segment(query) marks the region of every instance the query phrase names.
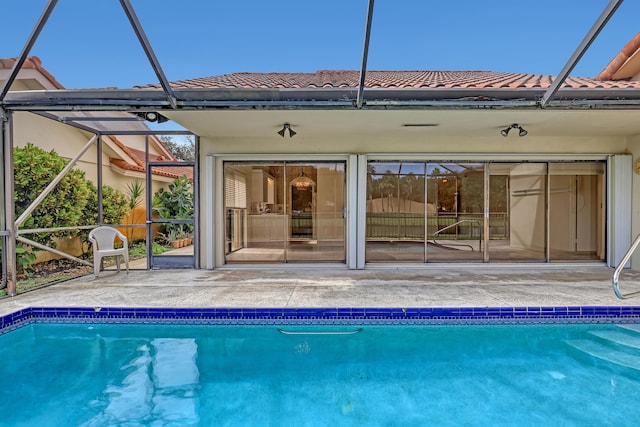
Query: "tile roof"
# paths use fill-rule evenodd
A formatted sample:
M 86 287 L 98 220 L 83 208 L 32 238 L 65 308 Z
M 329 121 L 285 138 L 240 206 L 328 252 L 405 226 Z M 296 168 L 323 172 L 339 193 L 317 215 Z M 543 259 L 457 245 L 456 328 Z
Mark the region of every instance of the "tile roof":
M 364 87 L 376 89 L 408 89 L 447 88 L 505 89 L 532 88 L 546 89 L 551 85 L 555 77 L 546 75 L 510 73 L 486 71 L 377 71 L 367 71 Z M 249 89 L 346 88 L 357 88 L 359 81 L 359 70 L 320 70 L 312 73 L 270 72 L 265 73 L 245 72 L 170 82 L 174 89 L 229 89 L 234 88 Z M 563 84 L 562 88 L 612 89 L 640 88 L 640 82 L 618 81 L 602 81 L 590 78 L 570 77 Z M 142 87 L 151 88 L 160 88 L 160 84 L 153 84 Z
M 21 69 L 33 69 L 37 70 L 47 79 L 58 89 L 64 89 L 64 86 L 59 83 L 52 74 L 45 69 L 42 65 L 42 62 L 38 56 L 32 56 L 27 58 L 23 64 Z M 15 64 L 18 58 L 0 58 L 0 69 L 6 69 L 11 70 Z
M 614 76 L 622 67 L 640 48 L 640 33 L 637 33 L 610 62 L 600 74 L 596 76 L 596 80 L 610 80 L 614 78 Z
M 128 161 L 123 159 L 109 158 L 110 162 L 124 170 L 129 170 L 141 172 L 145 172 L 145 159 L 144 152 L 128 146 L 119 139 L 113 135 L 109 138 L 125 152 L 134 163 Z M 22 65 L 22 69 L 34 69 L 38 71 L 50 81 L 59 89 L 65 88 L 56 80 L 54 76 L 43 67 L 40 58 L 36 56 L 29 56 Z M 184 168 L 172 167 L 157 167 L 152 170 L 154 175 L 177 178 L 185 173 Z M 12 69 L 16 62 L 17 58 L 0 58 L 0 70 L 4 69 L 8 70 Z M 150 160 L 155 161 L 178 161 L 173 157 L 168 158 L 155 155 L 150 155 Z M 193 179 L 192 169 L 188 168 L 186 173 L 189 178 Z M 160 140 L 156 140 L 156 143 L 164 148 L 167 153 L 169 152 Z M 91 116 L 91 112 L 86 112 L 78 115 L 79 116 L 85 115 Z M 144 128 L 147 128 L 145 124 Z
M 109 161 L 122 169 L 140 172 L 145 172 L 145 155 L 144 151 L 139 150 L 126 146 L 122 146 L 137 164 L 133 164 L 124 160 L 115 158 L 110 158 Z M 186 174 L 189 179 L 193 180 L 193 168 L 187 167 L 161 166 L 163 167 L 153 167 L 152 172 L 155 175 L 176 178 Z M 175 162 L 176 158 L 169 158 L 149 153 L 149 160 L 153 162 L 159 162 L 166 161 Z

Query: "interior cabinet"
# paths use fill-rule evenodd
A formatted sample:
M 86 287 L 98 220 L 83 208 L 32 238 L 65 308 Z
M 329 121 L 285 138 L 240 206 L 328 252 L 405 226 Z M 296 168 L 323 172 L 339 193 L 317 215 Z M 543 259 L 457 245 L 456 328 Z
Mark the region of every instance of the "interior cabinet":
M 275 178 L 263 170 L 261 169 L 252 169 L 252 187 L 251 194 L 253 203 L 258 202 L 268 204 L 275 204 Z

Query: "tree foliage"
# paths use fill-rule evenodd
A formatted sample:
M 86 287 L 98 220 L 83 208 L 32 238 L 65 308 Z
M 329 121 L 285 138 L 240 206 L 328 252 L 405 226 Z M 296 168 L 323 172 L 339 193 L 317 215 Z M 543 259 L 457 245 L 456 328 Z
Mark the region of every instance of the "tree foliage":
M 169 186 L 167 190 L 161 189 L 155 193 L 155 204 L 161 218 L 178 219 L 193 219 L 194 209 L 192 184 L 185 174 L 174 180 Z M 167 224 L 165 227 L 165 232 L 173 237 L 183 237 L 193 232 L 193 226 L 190 224 Z
M 180 142 L 177 141 L 169 135 L 164 135 L 159 138 L 169 151 L 178 159 L 184 161 L 195 161 L 195 143 L 192 137 L 186 137 Z
M 97 223 L 97 191 L 95 185 L 85 177 L 85 172 L 72 168 L 29 216 L 21 228 L 28 229 L 39 228 L 75 227 Z M 62 158 L 53 150 L 48 152 L 30 143 L 23 147 L 14 149 L 14 194 L 16 210 L 16 216 L 22 215 L 30 205 L 65 167 L 69 161 Z M 128 212 L 127 199 L 123 193 L 108 186 L 103 186 L 103 207 L 104 223 L 120 223 L 122 217 Z M 41 233 L 29 236 L 29 238 L 43 244 L 55 247 L 54 237 L 81 236 L 80 230 L 68 230 L 51 233 Z
M 83 171 L 72 169 L 67 173 L 31 214 L 24 224 L 24 228 L 37 228 L 70 227 L 80 225 L 85 216 L 85 209 L 92 190 L 91 186 Z M 16 214 L 19 217 L 53 180 L 66 165 L 67 161 L 58 156 L 54 150 L 48 152 L 30 143 L 24 147 L 14 149 L 14 194 Z M 32 237 L 32 239 L 45 244 L 53 244 L 52 235 L 43 233 Z M 73 235 L 73 230 L 53 233 L 57 237 Z

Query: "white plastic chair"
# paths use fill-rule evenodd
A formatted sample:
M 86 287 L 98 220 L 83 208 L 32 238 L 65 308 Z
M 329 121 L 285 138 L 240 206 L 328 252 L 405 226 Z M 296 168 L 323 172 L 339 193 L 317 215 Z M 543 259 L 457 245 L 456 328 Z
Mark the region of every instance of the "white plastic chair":
M 128 239 L 119 231 L 113 227 L 105 226 L 100 226 L 91 231 L 88 238 L 93 247 L 94 267 L 94 271 L 95 277 L 98 277 L 101 269 L 103 257 L 116 256 L 116 261 L 117 271 L 120 272 L 120 255 L 124 258 L 127 274 L 129 269 Z M 123 248 L 115 248 L 114 245 L 116 236 L 123 242 Z

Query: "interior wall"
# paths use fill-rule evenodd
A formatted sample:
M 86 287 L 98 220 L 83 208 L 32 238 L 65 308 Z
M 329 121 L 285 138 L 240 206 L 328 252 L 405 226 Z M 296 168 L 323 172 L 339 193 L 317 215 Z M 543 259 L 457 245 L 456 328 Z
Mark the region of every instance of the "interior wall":
M 550 250 L 573 251 L 576 238 L 576 228 L 571 226 L 575 224 L 576 204 L 574 193 L 574 188 L 575 176 L 569 175 L 550 175 L 550 220 L 549 224 Z
M 545 247 L 545 217 L 544 176 L 531 176 L 526 173 L 523 175 L 518 175 L 518 168 L 528 166 L 526 165 L 520 165 L 512 171 L 510 182 L 512 197 L 510 197 L 510 245 L 522 249 L 534 249 L 539 251 L 543 251 Z M 513 196 L 519 192 L 524 192 L 519 197 Z M 527 194 L 528 190 L 533 193 Z

